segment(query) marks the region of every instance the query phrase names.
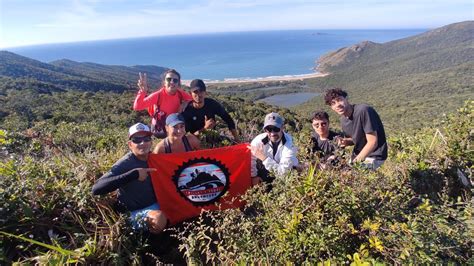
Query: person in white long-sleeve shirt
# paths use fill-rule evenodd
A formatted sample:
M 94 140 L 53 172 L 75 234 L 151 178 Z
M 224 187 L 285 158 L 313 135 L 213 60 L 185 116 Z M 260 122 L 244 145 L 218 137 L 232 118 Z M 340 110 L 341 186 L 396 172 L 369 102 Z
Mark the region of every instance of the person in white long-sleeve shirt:
M 266 115 L 263 128 L 265 132 L 260 134 L 253 139 L 250 146 L 252 153 L 252 164 L 251 171 L 253 184 L 259 184 L 261 181 L 270 182 L 275 178 L 282 178 L 292 169 L 298 166 L 297 151 L 296 147 L 293 144 L 292 138 L 288 133 L 284 132 L 284 119 L 277 113 L 272 112 Z

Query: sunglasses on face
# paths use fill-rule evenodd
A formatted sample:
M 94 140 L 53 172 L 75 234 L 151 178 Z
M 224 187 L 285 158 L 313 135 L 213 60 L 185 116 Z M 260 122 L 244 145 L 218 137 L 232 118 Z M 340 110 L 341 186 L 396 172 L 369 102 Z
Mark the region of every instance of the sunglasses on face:
M 266 127 L 265 130 L 267 132 L 272 132 L 276 133 L 280 132 L 281 129 L 277 127 Z
M 141 144 L 143 142 L 150 142 L 152 140 L 151 136 L 146 136 L 142 137 L 133 137 L 132 136 L 131 141 L 136 144 Z
M 313 126 L 316 128 L 322 127 L 326 127 L 327 125 L 327 123 L 325 122 L 321 122 L 323 123 L 313 123 Z
M 165 78 L 166 82 L 171 83 L 171 82 L 176 83 L 180 82 L 179 81 L 179 79 L 175 78 L 167 77 Z

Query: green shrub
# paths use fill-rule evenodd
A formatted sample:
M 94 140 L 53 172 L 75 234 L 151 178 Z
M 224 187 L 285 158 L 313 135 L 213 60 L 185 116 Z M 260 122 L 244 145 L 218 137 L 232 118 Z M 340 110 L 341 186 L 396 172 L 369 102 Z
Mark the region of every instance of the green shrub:
M 453 187 L 460 186 L 458 177 L 450 175 L 450 170 L 454 165 L 472 179 L 472 150 L 468 148 L 473 143 L 471 130 L 473 109 L 470 101 L 465 108 L 460 109 L 460 115 L 447 116 L 444 129 L 421 131 L 417 136 L 403 136 L 395 140 L 389 160 L 379 171 L 369 172 L 362 169 L 320 171 L 313 167 L 303 174 L 293 173 L 284 180 L 277 180 L 269 193 L 263 193 L 262 189 L 251 190 L 246 197 L 247 206 L 243 212 L 236 210 L 206 214 L 185 229 L 177 232 L 183 243 L 181 247 L 190 260 L 203 260 L 217 264 L 258 262 L 270 264 L 288 262 L 299 264 L 307 262 L 332 262 L 339 263 L 387 262 L 391 264 L 413 264 L 454 262 L 463 264 L 472 263 L 472 243 L 473 235 L 471 190 L 464 187 L 456 194 L 450 193 Z
M 189 262 L 236 263 L 329 263 L 383 263 L 398 264 L 447 263 L 472 264 L 473 226 L 472 189 L 460 184 L 461 176 L 472 180 L 472 133 L 473 102 L 469 101 L 457 114 L 446 116 L 442 127 L 422 129 L 415 135 L 402 134 L 389 139 L 389 159 L 379 171 L 371 172 L 356 168 L 337 168 L 321 171 L 313 167 L 300 174 L 296 173 L 275 182 L 271 191 L 266 193 L 264 188 L 257 187 L 246 194 L 247 208 L 206 214 L 183 228 L 175 228 L 181 247 Z M 126 128 L 74 122 L 54 124 L 43 122 L 24 132 L 0 131 L 1 158 L 0 163 L 0 242 L 2 246 L 0 260 L 6 264 L 18 261 L 29 263 L 133 264 L 144 263 L 147 258 L 153 261 L 180 262 L 180 255 L 171 253 L 172 259 L 148 254 L 153 248 L 144 236 L 131 231 L 123 215 L 118 215 L 113 208 L 114 196 L 92 197 L 90 190 L 95 180 L 126 152 Z M 253 117 L 254 121 L 239 126 L 245 142 L 261 130 L 260 117 Z M 293 135 L 301 150 L 309 135 L 308 126 L 302 130 L 296 122 Z M 302 161 L 310 163 L 302 154 Z M 216 145 L 228 145 L 224 141 Z

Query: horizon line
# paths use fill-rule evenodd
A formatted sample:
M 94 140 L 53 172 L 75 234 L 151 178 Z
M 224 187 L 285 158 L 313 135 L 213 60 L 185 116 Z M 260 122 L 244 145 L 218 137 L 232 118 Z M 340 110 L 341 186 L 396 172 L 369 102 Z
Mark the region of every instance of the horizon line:
M 82 43 L 116 41 L 122 40 L 139 39 L 166 37 L 188 36 L 195 35 L 211 35 L 215 34 L 238 33 L 251 33 L 260 32 L 293 31 L 326 31 L 349 30 L 353 31 L 362 30 L 430 30 L 435 28 L 429 27 L 425 28 L 421 27 L 417 27 L 409 28 L 405 27 L 397 28 L 393 28 L 348 28 L 326 29 L 279 29 L 257 30 L 235 31 L 227 31 L 209 32 L 191 33 L 169 34 L 159 35 L 137 36 L 133 36 L 121 38 L 96 39 L 84 40 L 70 41 L 60 42 L 24 44 L 15 46 L 0 46 L 0 50 L 23 48 L 38 46 L 58 45 L 69 44 L 77 44 Z

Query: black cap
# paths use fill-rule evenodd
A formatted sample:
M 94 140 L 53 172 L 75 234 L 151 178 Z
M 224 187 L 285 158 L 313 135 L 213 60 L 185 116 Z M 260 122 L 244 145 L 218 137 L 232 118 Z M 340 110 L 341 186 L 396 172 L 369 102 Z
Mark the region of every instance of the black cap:
M 206 86 L 204 82 L 200 79 L 195 79 L 191 81 L 190 86 L 190 91 L 194 91 L 197 90 L 202 91 L 206 91 Z

